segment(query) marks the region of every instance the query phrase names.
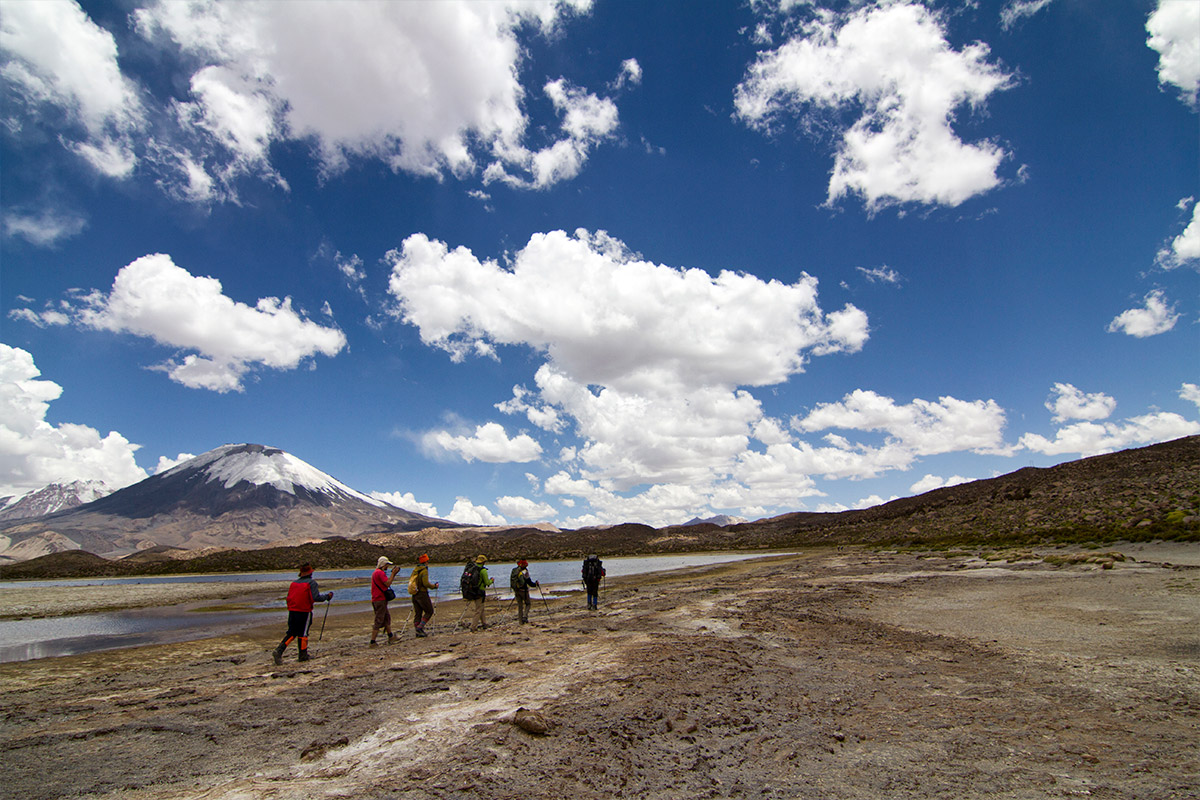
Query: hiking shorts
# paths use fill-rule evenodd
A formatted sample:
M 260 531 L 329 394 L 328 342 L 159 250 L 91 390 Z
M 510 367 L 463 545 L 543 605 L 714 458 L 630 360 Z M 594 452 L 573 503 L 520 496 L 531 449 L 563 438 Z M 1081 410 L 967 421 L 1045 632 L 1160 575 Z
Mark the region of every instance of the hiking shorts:
M 387 600 L 378 600 L 372 602 L 374 613 L 374 628 L 378 629 L 390 626 L 391 619 Z

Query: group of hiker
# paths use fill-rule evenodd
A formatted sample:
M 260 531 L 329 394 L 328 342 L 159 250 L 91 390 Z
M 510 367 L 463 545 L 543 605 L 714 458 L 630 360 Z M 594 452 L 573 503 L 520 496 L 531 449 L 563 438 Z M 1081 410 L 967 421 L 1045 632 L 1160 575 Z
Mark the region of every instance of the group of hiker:
M 288 625 L 284 638 L 272 653 L 274 663 L 279 665 L 288 646 L 294 640 L 298 640 L 300 662 L 309 660 L 307 646 L 315 602 L 331 602 L 334 592 L 320 594 L 310 563 L 301 565 L 298 578 L 291 583 L 287 597 Z M 380 556 L 371 578 L 371 599 L 373 618 L 369 647 L 378 646 L 378 633 L 384 631 L 389 645 L 397 636 L 392 630 L 389 602 L 397 597 L 391 585 L 402 568 L 385 556 Z M 486 629 L 485 606 L 487 589 L 494 585 L 494 580 L 488 575 L 486 555 L 479 555 L 467 562 L 460 579 L 460 588 L 464 600 L 472 604 L 471 631 Z M 435 611 L 428 590 L 439 588 L 440 583 L 430 581 L 428 569 L 429 556 L 421 553 L 410 576 L 407 588 L 413 607 L 412 616 L 416 637 L 427 636 L 425 628 Z M 531 601 L 530 588 L 542 586 L 529 575 L 528 560 L 521 558 L 509 575 L 520 624 L 528 623 Z M 587 594 L 587 608 L 592 611 L 598 610 L 600 585 L 607 572 L 596 554 L 589 554 L 583 561 L 581 579 Z

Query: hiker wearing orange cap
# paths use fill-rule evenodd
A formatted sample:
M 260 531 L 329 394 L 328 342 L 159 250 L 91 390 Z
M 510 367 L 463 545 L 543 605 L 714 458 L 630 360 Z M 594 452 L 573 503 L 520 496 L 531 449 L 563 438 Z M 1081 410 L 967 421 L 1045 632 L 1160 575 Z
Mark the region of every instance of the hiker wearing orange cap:
M 540 583 L 531 578 L 528 571 L 528 562 L 524 559 L 519 559 L 510 576 L 510 586 L 514 592 L 517 605 L 519 622 L 523 624 L 527 623 L 529 611 L 531 605 L 530 594 L 530 586 L 536 586 L 540 587 Z
M 306 563 L 301 566 L 298 578 L 291 583 L 287 597 L 288 619 L 288 627 L 284 638 L 272 653 L 274 664 L 281 665 L 284 651 L 293 639 L 298 640 L 298 661 L 307 661 L 310 657 L 307 650 L 308 640 L 308 632 L 312 619 L 312 613 L 315 603 L 332 601 L 333 591 L 323 594 L 319 593 L 318 585 L 313 577 L 313 570 L 310 564 Z
M 423 553 L 417 558 L 418 565 L 414 568 L 408 584 L 408 591 L 412 599 L 414 627 L 417 637 L 426 637 L 425 625 L 430 619 L 435 611 L 429 595 L 429 589 L 440 587 L 438 582 L 430 582 L 428 572 L 429 555 Z

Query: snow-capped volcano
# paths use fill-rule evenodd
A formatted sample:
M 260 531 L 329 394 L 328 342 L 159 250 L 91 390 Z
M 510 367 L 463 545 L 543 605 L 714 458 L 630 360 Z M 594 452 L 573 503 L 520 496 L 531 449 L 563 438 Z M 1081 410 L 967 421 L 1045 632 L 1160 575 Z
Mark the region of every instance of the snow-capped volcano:
M 215 547 L 245 549 L 284 544 L 295 544 L 338 536 L 348 538 L 384 527 L 389 529 L 418 530 L 428 527 L 452 527 L 453 523 L 406 511 L 364 494 L 281 449 L 255 444 L 229 444 L 199 455 L 157 475 L 70 510 L 28 520 L 0 522 L 0 556 L 27 558 L 36 555 L 40 539 L 60 550 L 64 536 L 81 548 L 100 555 L 114 556 L 161 545 L 184 548 Z
M 11 498 L 0 509 L 0 521 L 37 517 L 91 502 L 114 491 L 101 480 L 79 480 L 68 483 L 53 483 L 15 498 Z
M 206 475 L 208 482 L 216 482 L 230 492 L 243 483 L 253 486 L 267 486 L 298 497 L 302 494 L 309 496 L 326 495 L 331 501 L 354 500 L 385 509 L 394 507 L 351 488 L 300 459 L 282 450 L 255 444 L 231 444 L 220 447 L 184 462 L 158 476 L 168 481 L 175 475 L 187 476 L 198 471 Z

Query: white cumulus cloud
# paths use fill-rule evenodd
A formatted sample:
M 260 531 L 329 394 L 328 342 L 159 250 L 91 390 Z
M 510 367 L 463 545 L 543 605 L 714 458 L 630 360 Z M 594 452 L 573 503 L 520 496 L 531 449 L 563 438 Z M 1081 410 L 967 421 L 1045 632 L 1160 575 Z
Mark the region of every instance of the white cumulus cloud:
M 910 486 L 910 491 L 915 495 L 931 491 L 935 489 L 953 486 L 963 484 L 971 481 L 972 479 L 957 475 L 954 475 L 948 478 L 944 478 L 930 474 L 926 474 L 923 478 Z
M 549 82 L 545 90 L 564 118 L 567 137 L 539 152 L 528 150 L 529 121 L 520 71 L 525 55 L 518 33 L 532 28 L 550 34 L 571 13 L 588 11 L 588 1 L 520 0 L 481 3 L 453 0 L 390 3 L 321 1 L 294 4 L 258 1 L 185 3 L 162 0 L 134 13 L 138 29 L 152 44 L 174 46 L 202 64 L 190 78 L 190 96 L 172 106 L 185 131 L 161 156 L 174 162 L 178 179 L 189 181 L 176 194 L 203 199 L 232 195 L 232 180 L 253 172 L 284 184 L 268 162 L 271 142 L 302 139 L 313 144 L 327 174 L 342 169 L 354 158 L 380 159 L 395 170 L 434 176 L 471 174 L 482 162 L 494 166 L 493 178 L 506 174 L 506 167 L 532 173 L 528 179 L 512 178 L 514 185 L 539 188 L 577 175 L 590 149 L 616 126 L 616 109 L 612 102 L 567 85 L 564 79 Z M 623 65 L 621 74 L 632 81 L 631 66 Z
M 1108 418 L 1116 408 L 1116 399 L 1099 392 L 1087 394 L 1068 383 L 1056 383 L 1053 388 L 1053 395 L 1045 404 L 1046 408 L 1053 412 L 1053 420 L 1058 423 L 1073 419 L 1094 421 Z
M 456 361 L 475 353 L 495 356 L 500 345 L 520 345 L 544 354 L 545 362 L 535 374 L 536 391 L 521 388 L 499 407 L 507 413 L 524 413 L 543 430 L 562 430 L 568 419 L 585 442 L 576 453 L 587 476 L 626 489 L 640 483 L 706 481 L 714 471 L 727 471 L 763 415 L 758 401 L 742 387 L 780 383 L 801 371 L 808 356 L 859 350 L 868 335 L 866 315 L 852 305 L 827 313 L 817 304 L 816 279 L 806 275 L 792 285 L 728 271 L 714 277 L 703 271 L 652 264 L 633 256 L 623 244 L 602 233 L 556 231 L 534 235 L 508 268 L 417 234 L 386 256 L 392 268 L 390 289 L 397 302 L 397 316 L 417 327 L 423 342 L 447 350 Z
M 166 456 L 160 456 L 158 462 L 153 471 L 155 475 L 166 472 L 182 463 L 195 457 L 195 454 L 187 453 L 180 453 L 174 459 Z
M 383 492 L 375 491 L 370 493 L 370 497 L 380 500 L 398 508 L 432 517 L 440 517 L 435 505 L 420 501 L 410 492 Z
M 122 75 L 117 58 L 117 45 L 111 33 L 95 24 L 74 0 L 44 0 L 40 2 L 7 2 L 0 17 L 0 50 L 8 57 L 0 71 L 0 77 L 16 89 L 23 102 L 33 110 L 48 106 L 67 116 L 73 128 L 63 134 L 62 140 L 105 175 L 120 178 L 130 174 L 138 161 L 131 141 L 144 125 L 143 110 L 137 87 Z
M 831 429 L 883 432 L 905 449 L 916 455 L 929 455 L 964 450 L 987 453 L 1003 450 L 1002 432 L 1005 422 L 1004 410 L 993 400 L 962 401 L 950 396 L 942 397 L 936 402 L 918 399 L 902 405 L 889 398 L 868 390 L 855 390 L 836 403 L 819 404 L 805 416 L 792 421 L 797 430 L 809 432 Z
M 422 441 L 426 449 L 439 449 L 447 452 L 456 453 L 468 462 L 476 460 L 489 463 L 527 462 L 538 459 L 542 453 L 541 445 L 527 434 L 522 433 L 510 438 L 503 427 L 496 423 L 486 423 L 477 427 L 472 435 L 455 435 L 447 431 L 436 431 L 425 434 Z
M 1000 184 L 997 169 L 1008 154 L 995 142 L 964 143 L 952 129 L 958 109 L 980 107 L 992 93 L 1009 87 L 1010 76 L 988 62 L 989 48 L 979 41 L 956 51 L 948 42 L 936 12 L 914 3 L 887 3 L 859 8 L 843 16 L 820 15 L 779 48 L 760 54 L 734 95 L 738 116 L 750 126 L 766 129 L 787 114 L 831 116 L 847 108 L 862 114 L 842 135 L 827 193 L 830 203 L 852 192 L 861 195 L 870 209 L 894 203 L 916 203 L 955 206 Z
M 58 383 L 38 378 L 41 374 L 29 352 L 0 343 L 0 496 L 17 495 L 40 488 L 49 483 L 79 480 L 102 480 L 114 488 L 120 488 L 147 478 L 147 473 L 135 463 L 134 454 L 139 447 L 114 430 L 103 436 L 95 428 L 75 423 L 52 424 L 45 419 L 51 402 L 61 397 L 62 388 Z
M 539 521 L 552 519 L 557 516 L 558 512 L 556 508 L 548 503 L 535 501 L 528 498 L 517 496 L 504 496 L 497 498 L 495 506 L 505 517 L 528 521 Z
M 1200 422 L 1190 421 L 1177 414 L 1164 412 L 1159 412 L 1116 422 L 1080 422 L 1059 429 L 1052 440 L 1037 434 L 1028 433 L 1022 436 L 1019 443 L 1021 447 L 1048 455 L 1074 454 L 1089 456 L 1166 441 L 1200 433 Z
M 293 310 L 290 298 L 263 297 L 252 307 L 225 296 L 220 281 L 214 278 L 193 276 L 162 253 L 141 257 L 120 270 L 109 293 L 94 292 L 83 299 L 83 305 L 74 312 L 78 324 L 95 329 L 145 336 L 170 347 L 195 351 L 179 361 L 170 361 L 160 366 L 174 381 L 193 388 L 204 388 L 221 392 L 241 390 L 244 375 L 258 365 L 278 369 L 293 369 L 304 359 L 320 354 L 334 356 L 346 346 L 345 336 L 339 329 L 322 327 Z
M 1189 383 L 1183 383 L 1179 392 L 1179 396 L 1183 399 L 1196 405 L 1200 410 L 1200 385 Z
M 1195 107 L 1200 86 L 1200 10 L 1200 4 L 1194 0 L 1160 0 L 1157 7 L 1147 20 L 1148 46 L 1159 53 L 1158 75 L 1160 84 L 1176 86 L 1187 104 Z
M 446 518 L 462 525 L 475 526 L 504 525 L 508 522 L 503 515 L 494 513 L 485 506 L 475 505 L 467 498 L 459 496 L 449 514 Z
M 1143 307 L 1126 310 L 1113 319 L 1107 327 L 1107 332 L 1119 332 L 1139 338 L 1143 338 L 1167 332 L 1174 327 L 1179 317 L 1173 305 L 1169 305 L 1162 290 L 1155 290 L 1145 295 Z
M 1159 252 L 1157 260 L 1160 265 L 1169 269 L 1200 261 L 1200 204 L 1196 204 L 1190 197 L 1180 202 L 1186 208 L 1187 203 L 1192 203 L 1192 214 L 1189 222 L 1181 233 L 1172 239 L 1170 243 Z

